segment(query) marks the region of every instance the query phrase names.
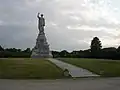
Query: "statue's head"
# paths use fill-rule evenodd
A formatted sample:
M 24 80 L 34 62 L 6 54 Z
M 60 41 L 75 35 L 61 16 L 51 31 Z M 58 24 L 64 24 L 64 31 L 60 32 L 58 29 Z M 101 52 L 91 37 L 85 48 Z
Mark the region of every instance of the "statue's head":
M 41 17 L 43 17 L 43 14 L 41 14 Z

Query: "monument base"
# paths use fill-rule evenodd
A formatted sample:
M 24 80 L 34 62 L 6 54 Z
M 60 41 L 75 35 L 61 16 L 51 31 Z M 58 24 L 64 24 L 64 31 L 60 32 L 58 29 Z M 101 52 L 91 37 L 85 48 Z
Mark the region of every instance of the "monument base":
M 51 52 L 48 54 L 44 54 L 40 53 L 38 54 L 35 52 L 33 52 L 31 56 L 31 58 L 52 58 L 52 56 Z
M 35 55 L 31 56 L 31 58 L 52 58 L 52 56 L 44 55 Z
M 48 58 L 52 57 L 52 55 L 49 49 L 49 46 L 46 39 L 45 34 L 46 33 L 39 33 L 37 38 L 36 41 L 36 46 L 33 48 L 31 57 L 34 58 Z

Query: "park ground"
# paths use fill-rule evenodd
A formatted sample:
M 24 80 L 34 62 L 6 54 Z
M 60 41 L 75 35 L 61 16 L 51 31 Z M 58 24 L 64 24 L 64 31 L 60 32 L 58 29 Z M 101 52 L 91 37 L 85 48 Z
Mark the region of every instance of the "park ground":
M 62 70 L 52 63 L 47 60 L 43 59 L 33 59 L 25 58 L 27 59 L 21 58 L 8 58 L 4 59 L 0 59 L 0 78 L 5 79 L 52 79 L 61 78 L 63 77 L 62 72 Z
M 66 78 L 63 75 L 63 70 L 56 66 L 56 65 L 45 59 L 41 59 L 19 58 L 5 58 L 7 59 L 1 58 L 0 61 L 0 78 L 3 79 L 57 79 Z M 99 75 L 107 77 L 120 77 L 120 61 L 118 60 L 112 60 L 92 59 L 75 58 L 60 58 L 60 60 L 77 66 L 88 70 Z
M 120 60 L 112 60 L 98 59 L 92 59 L 78 58 L 60 58 L 59 60 L 72 64 L 77 66 L 88 70 L 102 76 L 109 77 L 120 77 Z

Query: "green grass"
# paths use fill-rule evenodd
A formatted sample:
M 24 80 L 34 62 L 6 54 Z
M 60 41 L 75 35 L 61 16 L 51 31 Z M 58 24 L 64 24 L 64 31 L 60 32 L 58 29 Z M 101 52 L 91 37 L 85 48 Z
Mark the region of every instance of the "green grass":
M 0 59 L 0 78 L 11 79 L 30 79 L 28 78 L 33 79 L 51 79 L 62 78 L 62 70 L 47 60 L 41 59 L 27 59 L 19 58 L 17 59 L 9 58 L 7 59 Z
M 120 60 L 105 60 L 91 59 L 86 59 L 80 58 L 82 59 L 78 58 L 63 58 L 59 59 L 61 60 L 68 63 L 75 65 L 79 67 L 82 67 L 83 68 L 91 71 L 102 76 L 108 76 L 106 77 L 110 76 L 111 78 L 111 76 L 115 77 L 119 77 L 120 75 Z

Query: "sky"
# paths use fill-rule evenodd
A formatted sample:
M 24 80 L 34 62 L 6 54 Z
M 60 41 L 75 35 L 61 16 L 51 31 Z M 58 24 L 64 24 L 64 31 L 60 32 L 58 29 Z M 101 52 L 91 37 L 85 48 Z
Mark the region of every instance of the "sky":
M 12 47 L 24 49 L 27 48 L 33 48 L 35 45 L 37 36 L 39 31 L 38 32 L 37 23 L 37 13 L 39 12 L 43 14 L 46 22 L 45 31 L 48 43 L 50 44 L 50 49 L 53 50 L 69 50 L 67 51 L 80 50 L 88 49 L 90 48 L 90 44 L 92 39 L 97 36 L 100 40 L 102 44 L 103 48 L 106 47 L 115 47 L 117 48 L 120 44 L 120 4 L 119 6 L 120 0 L 0 0 L 0 45 L 1 45 L 5 48 L 14 48 Z

